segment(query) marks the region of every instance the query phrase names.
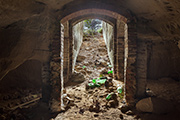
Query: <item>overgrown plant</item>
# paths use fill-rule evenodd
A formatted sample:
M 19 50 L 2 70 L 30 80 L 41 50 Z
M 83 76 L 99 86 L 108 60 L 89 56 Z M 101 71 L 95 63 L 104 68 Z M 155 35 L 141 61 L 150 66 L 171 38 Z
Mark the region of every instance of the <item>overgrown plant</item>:
M 84 34 L 85 36 L 90 35 L 95 35 L 97 33 L 101 33 L 102 32 L 102 28 L 101 21 L 97 19 L 86 19 L 88 20 L 84 20 Z M 88 29 L 85 29 L 86 28 Z

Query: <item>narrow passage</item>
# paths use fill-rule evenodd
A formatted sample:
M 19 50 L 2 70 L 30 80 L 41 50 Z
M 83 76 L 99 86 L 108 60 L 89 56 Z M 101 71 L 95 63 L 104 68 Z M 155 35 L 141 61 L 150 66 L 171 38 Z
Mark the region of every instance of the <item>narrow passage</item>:
M 74 74 L 71 79 L 71 83 L 70 81 L 65 89 L 66 93 L 64 99 L 64 104 L 65 112 L 63 112 L 56 117 L 56 120 L 90 120 L 99 119 L 104 120 L 108 119 L 119 120 L 123 118 L 129 119 L 133 119 L 135 117 L 134 116 L 123 114 L 120 109 L 123 104 L 124 106 L 124 100 L 122 96 L 120 97 L 117 91 L 118 85 L 122 85 L 122 83 L 118 81 L 113 80 L 112 82 L 106 82 L 104 86 L 104 84 L 99 86 L 92 87 L 92 88 L 88 86 L 88 83 L 92 83 L 92 80 L 97 78 L 104 77 L 108 77 L 107 81 L 111 79 L 112 81 L 112 73 L 107 74 L 109 73 L 107 72 L 112 70 L 112 66 L 110 64 L 106 47 L 104 40 L 102 36 L 103 35 L 95 35 L 97 36 L 85 37 L 84 39 L 78 56 L 77 61 L 75 68 Z M 109 94 L 112 93 L 110 99 L 107 99 L 108 94 Z

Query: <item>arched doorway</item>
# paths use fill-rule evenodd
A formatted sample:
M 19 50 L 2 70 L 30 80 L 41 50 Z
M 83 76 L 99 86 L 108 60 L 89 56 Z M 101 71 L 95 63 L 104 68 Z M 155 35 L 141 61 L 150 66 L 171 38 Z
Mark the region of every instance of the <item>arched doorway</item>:
M 60 23 L 60 43 L 61 45 L 59 54 L 61 59 L 60 64 L 61 65 L 60 70 L 60 79 L 58 83 L 60 84 L 60 89 L 58 90 L 56 86 L 52 88 L 53 90 L 51 91 L 57 91 L 57 92 L 53 94 L 52 98 L 61 101 L 61 94 L 63 94 L 63 89 L 64 81 L 68 81 L 72 73 L 72 63 L 73 59 L 72 56 L 73 52 L 72 47 L 72 26 L 79 21 L 80 21 L 86 18 L 96 18 L 104 20 L 113 25 L 114 29 L 113 50 L 113 54 L 114 62 L 113 60 L 114 77 L 115 79 L 123 81 L 125 84 L 126 98 L 127 102 L 129 105 L 134 104 L 136 93 L 136 36 L 136 25 L 134 21 L 132 20 L 128 21 L 128 18 L 125 17 L 115 12 L 103 9 L 83 9 L 85 10 L 81 10 L 74 12 L 70 13 L 61 18 Z

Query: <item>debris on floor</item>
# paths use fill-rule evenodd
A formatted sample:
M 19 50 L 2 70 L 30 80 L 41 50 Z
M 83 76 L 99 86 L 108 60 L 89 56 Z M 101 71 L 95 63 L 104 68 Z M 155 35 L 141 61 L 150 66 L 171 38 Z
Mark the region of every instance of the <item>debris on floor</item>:
M 123 83 L 119 81 L 115 80 L 113 80 L 113 70 L 109 60 L 106 48 L 106 46 L 99 45 L 103 42 L 104 42 L 103 38 L 96 36 L 98 37 L 90 38 L 86 38 L 86 41 L 83 42 L 79 55 L 80 57 L 76 64 L 75 69 L 75 74 L 83 74 L 83 75 L 85 79 L 82 83 L 77 84 L 79 85 L 74 86 L 74 84 L 68 84 L 66 88 L 66 95 L 69 95 L 72 100 L 74 104 L 75 105 L 68 106 L 71 108 L 65 109 L 67 110 L 60 114 L 54 119 L 57 120 L 67 120 L 71 119 L 74 120 L 78 119 L 79 120 L 102 119 L 112 119 L 119 120 L 123 117 L 124 118 L 133 119 L 134 115 L 124 116 L 124 112 L 123 114 L 120 109 L 118 109 L 120 106 L 125 105 L 124 94 L 124 90 Z M 64 103 L 67 103 L 68 100 L 64 100 Z M 74 78 L 76 77 L 72 77 L 72 82 Z M 74 80 L 77 81 L 79 80 Z

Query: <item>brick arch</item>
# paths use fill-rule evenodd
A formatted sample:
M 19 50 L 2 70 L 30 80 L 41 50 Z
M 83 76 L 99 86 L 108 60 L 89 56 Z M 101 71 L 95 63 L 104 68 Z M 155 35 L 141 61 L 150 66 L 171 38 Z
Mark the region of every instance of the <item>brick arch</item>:
M 87 2 L 83 1 L 73 1 L 69 3 L 66 4 L 62 10 L 63 10 L 63 13 L 59 16 L 59 20 L 63 19 L 64 17 L 73 13 L 81 10 L 94 9 L 104 10 L 116 13 L 120 15 L 120 16 L 124 16 L 126 18 L 131 21 L 132 19 L 133 21 L 134 17 L 131 11 L 128 9 L 121 6 L 116 6 L 116 3 L 112 4 L 111 1 L 107 1 L 101 2 L 94 0 L 92 0 Z
M 104 9 L 92 8 L 90 9 L 85 9 L 73 12 L 67 15 L 63 15 L 65 16 L 60 20 L 60 22 L 64 27 L 65 25 L 65 34 L 64 38 L 68 40 L 63 40 L 66 41 L 71 41 L 72 37 L 72 33 L 70 32 L 72 28 L 72 24 L 78 23 L 80 21 L 86 18 L 98 18 L 103 20 L 109 23 L 114 27 L 117 27 L 117 21 L 121 21 L 123 23 L 121 24 L 126 24 L 128 20 L 127 18 L 123 16 L 116 12 Z M 115 76 L 120 76 L 120 75 L 117 74 L 121 72 L 122 74 L 121 76 L 123 76 L 124 72 L 123 73 L 124 64 L 120 65 L 118 65 L 120 62 L 117 62 L 115 60 L 113 64 L 115 71 L 120 71 L 116 73 L 115 72 Z M 120 37 L 115 34 L 122 31 L 115 30 L 118 28 L 115 28 L 114 37 L 114 43 L 117 43 L 121 41 L 119 40 L 123 41 L 123 39 L 119 39 L 117 42 L 117 38 Z M 114 59 L 116 60 L 116 57 L 122 57 L 124 53 L 125 52 L 121 52 L 122 55 L 114 55 Z M 73 71 L 69 69 L 71 68 L 66 68 L 67 72 L 65 73 L 70 73 Z M 119 46 L 115 45 L 114 48 L 115 48 L 114 51 L 118 51 L 114 53 L 116 54 L 119 51 L 115 50 Z M 68 48 L 72 48 L 70 46 L 72 46 L 72 42 L 67 43 L 65 44 L 69 44 L 69 46 Z M 124 81 L 124 77 L 116 77 L 118 79 L 122 79 L 120 80 Z M 70 55 L 69 56 L 68 54 L 67 59 L 71 59 L 69 60 L 72 61 Z M 70 63 L 66 63 L 66 66 L 70 66 L 71 67 Z M 119 43 L 123 45 L 124 45 L 124 42 Z M 69 78 L 70 77 L 65 78 L 68 80 Z M 118 70 L 118 69 L 122 69 L 123 70 Z M 123 46 L 121 50 L 124 48 Z M 65 50 L 68 51 L 69 49 Z M 122 28 L 123 30 L 125 29 L 123 28 Z M 71 52 L 72 49 L 70 49 Z M 117 67 L 120 66 L 122 67 Z M 62 62 L 64 62 L 63 60 Z M 118 61 L 118 58 L 117 59 Z M 121 62 L 122 63 L 122 60 Z
M 83 16 L 89 14 L 93 14 L 98 16 L 99 15 L 103 15 L 108 16 L 112 18 L 117 19 L 124 22 L 124 23 L 128 23 L 127 22 L 128 19 L 125 17 L 115 12 L 108 10 L 104 9 L 100 9 L 95 8 L 91 9 L 86 9 L 77 11 L 70 14 L 64 17 L 59 21 L 63 24 L 65 23 L 65 22 L 70 20 L 79 16 Z
M 77 23 L 87 19 L 98 19 L 108 23 L 113 26 L 115 25 L 116 21 L 117 20 L 113 18 L 105 15 L 93 14 L 86 14 L 88 15 L 79 16 L 74 18 L 70 20 L 70 23 L 73 25 L 77 24 Z
M 109 24 L 113 27 L 114 27 L 116 23 L 116 19 L 113 18 L 105 15 L 93 14 L 86 14 L 88 15 L 79 16 L 74 18 L 69 21 L 69 23 L 70 29 L 69 27 L 70 30 L 74 28 L 72 27 L 79 23 L 83 21 L 83 20 L 90 19 L 99 19 Z M 75 62 L 77 57 L 72 57 L 74 58 L 71 57 L 70 59 L 73 59 L 69 61 L 73 61 L 72 70 L 74 71 Z M 73 41 L 74 44 L 74 40 L 73 37 L 70 36 Z M 73 55 L 75 55 L 74 52 Z M 79 47 L 78 50 L 79 52 Z M 77 45 L 76 43 L 75 45 Z M 77 49 L 76 50 L 77 52 Z M 114 67 L 114 64 L 113 65 Z
M 52 92 L 51 95 L 52 99 L 58 100 L 63 92 L 63 90 L 58 88 L 59 84 L 62 89 L 63 87 L 64 82 L 63 84 L 64 79 L 68 79 L 72 72 L 72 68 L 71 70 L 72 65 L 70 65 L 72 62 L 70 58 L 71 58 L 72 54 L 70 51 L 72 51 L 72 31 L 70 28 L 71 21 L 77 22 L 87 15 L 93 15 L 100 18 L 113 23 L 114 25 L 115 30 L 114 35 L 114 45 L 115 43 L 114 50 L 114 57 L 116 57 L 115 62 L 114 60 L 115 70 L 113 71 L 118 71 L 114 74 L 118 75 L 119 73 L 123 73 L 122 74 L 120 79 L 124 80 L 124 78 L 126 78 L 125 85 L 126 95 L 126 99 L 129 104 L 133 104 L 135 100 L 134 99 L 136 95 L 136 48 L 137 35 L 136 32 L 136 25 L 135 21 L 133 21 L 123 16 L 116 12 L 108 10 L 102 9 L 92 8 L 94 9 L 86 9 L 77 11 L 64 16 L 60 21 L 60 31 L 57 32 L 57 36 L 59 33 L 60 41 L 57 38 L 53 43 L 52 47 L 54 51 L 52 55 L 52 60 L 56 57 L 60 56 L 58 59 L 57 64 L 61 66 L 60 69 L 60 74 L 59 78 L 56 79 L 52 78 L 52 82 L 57 84 L 52 85 L 52 91 L 56 91 L 57 92 Z M 129 56 L 127 59 L 127 65 L 126 74 L 124 74 L 124 59 L 125 49 L 124 51 L 125 45 L 125 39 L 128 40 L 128 52 Z M 116 21 L 114 23 L 110 20 L 107 18 L 112 18 Z M 53 44 L 55 46 L 59 45 L 59 47 L 57 47 L 57 50 L 53 48 Z M 62 103 L 61 100 L 60 98 L 60 102 Z M 78 18 L 79 16 L 79 19 L 75 19 Z M 93 16 L 88 16 L 91 17 Z M 101 17 L 104 16 L 106 17 Z M 124 34 L 126 33 L 127 35 Z

